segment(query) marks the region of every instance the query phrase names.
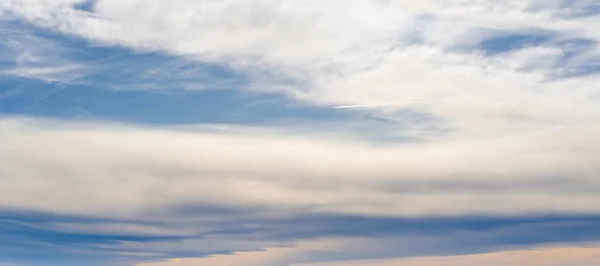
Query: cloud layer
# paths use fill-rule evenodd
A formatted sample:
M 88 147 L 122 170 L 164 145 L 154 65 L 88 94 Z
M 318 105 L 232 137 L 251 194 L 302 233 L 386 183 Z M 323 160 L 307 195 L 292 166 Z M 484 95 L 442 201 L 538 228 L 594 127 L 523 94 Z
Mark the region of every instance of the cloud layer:
M 535 130 L 552 125 L 579 125 L 598 121 L 597 98 L 598 90 L 596 73 L 598 56 L 596 44 L 600 37 L 596 29 L 595 5 L 589 2 L 533 1 L 453 1 L 441 3 L 434 1 L 370 1 L 364 0 L 342 1 L 304 1 L 300 3 L 289 1 L 175 1 L 171 3 L 139 1 L 95 0 L 93 10 L 99 17 L 84 16 L 72 8 L 75 1 L 5 1 L 3 5 L 6 16 L 19 18 L 99 43 L 122 45 L 137 50 L 160 51 L 227 66 L 249 75 L 252 91 L 283 93 L 303 102 L 318 105 L 347 105 L 389 102 L 408 103 L 408 106 L 382 106 L 370 110 L 379 116 L 406 124 L 417 137 L 443 137 L 459 135 L 494 135 Z M 431 119 L 410 119 L 401 113 L 406 109 L 427 114 Z
M 299 136 L 282 129 L 222 128 L 166 129 L 111 125 L 85 124 L 4 118 L 2 122 L 0 159 L 3 172 L 1 202 L 6 207 L 101 215 L 131 214 L 180 205 L 219 205 L 297 210 L 308 209 L 332 212 L 405 216 L 475 214 L 594 213 L 600 211 L 597 179 L 600 148 L 588 145 L 600 131 L 592 125 L 574 132 L 569 128 L 500 139 L 492 143 L 478 139 L 458 139 L 421 143 L 376 144 L 315 134 Z M 566 139 L 578 141 L 557 142 Z M 79 203 L 86 198 L 85 206 Z
M 240 266 L 244 265 L 253 266 L 289 265 L 296 266 L 336 266 L 340 265 L 363 266 L 389 266 L 396 265 L 419 266 L 469 266 L 488 265 L 492 266 L 511 265 L 536 266 L 566 265 L 579 266 L 590 266 L 600 264 L 600 249 L 596 247 L 548 247 L 542 248 L 468 255 L 440 257 L 429 257 L 372 261 L 350 261 L 327 263 L 289 264 L 284 261 L 286 257 L 292 257 L 288 249 L 277 249 L 228 255 L 222 255 L 201 259 L 176 259 L 166 262 L 141 264 L 137 266 L 194 266 L 215 265 Z
M 156 0 L 0 0 L 1 35 L 1 77 L 17 88 L 1 92 L 0 99 L 32 91 L 14 80 L 35 79 L 75 89 L 155 91 L 225 89 L 254 94 L 275 94 L 293 102 L 316 107 L 363 106 L 332 111 L 357 116 L 333 127 L 295 122 L 251 126 L 245 125 L 149 126 L 101 121 L 78 122 L 27 117 L 0 116 L 0 223 L 12 230 L 0 230 L 0 236 L 15 243 L 10 247 L 14 254 L 34 249 L 45 255 L 103 258 L 110 254 L 128 263 L 236 252 L 219 257 L 225 259 L 254 258 L 260 266 L 370 258 L 484 252 L 512 245 L 598 241 L 597 216 L 600 212 L 600 147 L 595 140 L 600 133 L 599 74 L 600 8 L 594 1 L 488 0 L 466 1 L 344 0 L 318 1 L 264 0 L 242 1 Z M 402 263 L 452 263 L 445 258 Z M 376 229 L 393 223 L 389 239 Z M 337 244 L 316 251 L 308 247 L 324 242 Z M 455 258 L 468 266 L 482 257 Z M 450 241 L 463 241 L 460 251 L 451 248 Z M 524 253 L 498 254 L 519 260 Z M 409 237 L 400 228 L 413 228 L 416 234 Z M 572 235 L 555 234 L 561 229 L 579 232 Z M 403 255 L 387 246 L 406 248 Z M 368 128 L 368 137 L 356 130 Z M 476 217 L 487 217 L 483 226 Z
M 582 266 L 591 266 L 600 263 L 600 249 L 596 247 L 588 247 L 568 248 L 552 247 L 527 250 L 501 252 L 471 255 L 440 257 L 427 257 L 415 259 L 392 260 L 386 261 L 354 262 L 345 262 L 341 264 L 334 263 L 324 264 L 308 264 L 302 266 L 330 266 L 341 265 L 364 266 L 387 266 L 396 265 L 419 266 L 466 266 L 487 265 L 491 266 L 510 265 L 537 266 L 563 265 Z M 210 264 L 194 264 L 198 266 Z

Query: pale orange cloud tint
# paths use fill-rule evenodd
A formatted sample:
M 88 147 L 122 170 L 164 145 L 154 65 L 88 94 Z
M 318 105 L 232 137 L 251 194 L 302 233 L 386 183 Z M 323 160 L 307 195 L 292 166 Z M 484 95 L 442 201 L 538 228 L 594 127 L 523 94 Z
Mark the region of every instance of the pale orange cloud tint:
M 217 255 L 204 258 L 190 259 L 173 259 L 165 262 L 147 263 L 138 264 L 137 266 L 214 266 L 261 266 L 282 265 L 280 263 L 288 257 L 295 250 L 292 248 L 274 248 L 270 249 L 267 249 L 263 251 L 249 252 L 237 252 L 232 254 L 222 255 Z
M 437 257 L 427 257 L 373 261 L 361 261 L 325 263 L 295 264 L 287 262 L 290 257 L 301 252 L 294 248 L 276 248 L 253 252 L 242 252 L 226 255 L 218 255 L 205 258 L 191 259 L 178 259 L 162 262 L 137 264 L 137 266 L 289 266 L 400 266 L 505 266 L 509 265 L 528 266 L 600 266 L 600 246 L 593 247 L 567 247 L 545 248 L 468 255 Z
M 138 264 L 135 266 L 284 266 L 290 265 L 290 258 L 301 257 L 308 252 L 317 250 L 321 251 L 332 250 L 343 250 L 345 245 L 354 243 L 359 240 L 351 240 L 343 241 L 336 239 L 326 239 L 324 240 L 319 240 L 296 243 L 294 247 L 289 247 L 269 248 L 262 251 L 244 252 L 237 252 L 230 254 L 218 255 L 202 258 L 178 259 L 174 259 L 162 262 L 146 263 Z
M 343 262 L 320 264 L 305 264 L 296 266 L 398 266 L 497 266 L 505 266 L 509 265 L 522 266 L 596 266 L 600 265 L 600 246 L 594 247 L 569 247 L 547 248 L 526 250 L 510 251 L 470 255 L 439 257 L 428 257 L 379 261 L 349 262 Z

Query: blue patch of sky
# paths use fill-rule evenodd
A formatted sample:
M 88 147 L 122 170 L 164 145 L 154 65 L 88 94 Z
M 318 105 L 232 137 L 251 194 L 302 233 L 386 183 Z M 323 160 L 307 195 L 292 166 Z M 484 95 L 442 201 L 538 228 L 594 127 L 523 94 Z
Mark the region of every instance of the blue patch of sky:
M 138 51 L 119 46 L 90 42 L 79 37 L 60 33 L 52 30 L 39 28 L 21 21 L 4 22 L 4 28 L 8 28 L 15 34 L 36 37 L 32 39 L 41 43 L 28 43 L 32 46 L 44 46 L 44 42 L 53 43 L 54 51 L 41 51 L 48 53 L 60 52 L 60 57 L 67 58 L 72 62 L 84 65 L 88 68 L 85 76 L 77 81 L 86 85 L 97 84 L 107 89 L 136 89 L 140 90 L 193 88 L 195 84 L 207 89 L 242 88 L 248 86 L 250 82 L 244 74 L 225 65 L 213 64 L 153 51 Z M 11 36 L 8 35 L 1 43 L 10 41 Z M 10 66 L 5 62 L 3 67 Z
M 591 17 L 600 15 L 600 3 L 592 1 L 586 0 L 562 0 L 560 5 L 559 10 L 563 11 L 563 15 L 567 17 Z
M 161 124 L 214 123 L 262 124 L 282 121 L 291 118 L 297 119 L 302 118 L 320 120 L 347 120 L 348 115 L 325 108 L 304 107 L 293 103 L 283 97 L 274 95 L 253 95 L 234 90 L 212 90 L 192 91 L 179 89 L 147 91 L 133 90 L 109 90 L 91 86 L 85 86 L 58 84 L 51 84 L 36 80 L 17 78 L 6 78 L 0 81 L 0 115 L 25 115 L 68 119 L 107 120 L 125 122 Z
M 12 239 L 18 241 L 27 241 L 43 239 L 51 240 L 53 244 L 77 244 L 81 245 L 90 244 L 117 244 L 123 241 L 144 242 L 152 242 L 161 241 L 180 240 L 185 238 L 181 236 L 149 236 L 127 235 L 106 234 L 89 232 L 87 233 L 80 233 L 58 232 L 53 230 L 38 228 L 20 223 L 16 221 L 8 220 L 0 220 L 0 225 L 3 229 L 0 233 L 2 235 L 2 239 Z
M 564 37 L 561 33 L 541 30 L 529 30 L 517 32 L 511 31 L 493 33 L 495 34 L 479 43 L 477 50 L 481 51 L 488 56 L 495 56 L 532 47 L 544 47 L 558 49 L 563 52 L 562 56 L 553 66 L 556 71 L 551 78 L 565 78 L 595 75 L 600 72 L 600 57 L 588 53 L 598 48 L 598 42 L 592 39 Z
M 88 12 L 92 12 L 94 8 L 95 1 L 93 0 L 82 0 L 81 2 L 77 3 L 73 6 L 74 9 Z
M 45 228 L 44 225 L 55 222 L 68 222 L 81 225 L 92 224 L 107 224 L 113 222 L 108 220 L 80 217 L 74 217 L 27 213 L 22 213 L 22 218 L 14 212 L 0 215 L 0 262 L 7 261 L 24 265 L 80 265 L 84 263 L 88 265 L 105 265 L 109 263 L 114 266 L 120 260 L 132 261 L 131 256 L 120 253 L 124 251 L 118 247 L 124 242 L 144 243 L 166 241 L 181 240 L 185 237 L 179 236 L 127 235 L 109 234 L 97 232 L 88 232 L 74 233 Z M 164 257 L 157 255 L 149 258 L 158 260 Z M 136 250 L 126 250 L 131 252 Z
M 532 31 L 523 33 L 515 32 L 511 32 L 496 34 L 480 43 L 479 49 L 483 50 L 488 55 L 495 55 L 534 46 L 539 46 L 547 43 L 553 40 L 556 36 L 550 32 L 540 31 Z
M 123 47 L 89 42 L 84 39 L 36 27 L 19 21 L 7 23 L 11 29 L 27 36 L 36 36 L 30 42 L 51 42 L 50 48 L 57 51 L 35 51 L 45 55 L 54 52 L 61 56 L 57 60 L 69 64 L 73 62 L 87 66 L 75 80 L 48 82 L 40 79 L 9 76 L 0 76 L 0 115 L 19 115 L 95 121 L 103 120 L 133 123 L 168 124 L 185 124 L 208 123 L 256 125 L 292 125 L 309 124 L 323 128 L 340 126 L 352 128 L 359 137 L 375 141 L 415 141 L 401 133 L 404 124 L 423 123 L 433 124 L 433 118 L 424 113 L 408 109 L 396 120 L 382 119 L 359 110 L 332 109 L 328 106 L 307 105 L 276 93 L 252 93 L 245 89 L 254 82 L 245 73 L 224 65 L 202 62 L 181 56 L 149 51 L 137 51 Z M 14 62 L 0 62 L 0 67 L 5 68 L 15 67 Z M 384 128 L 396 128 L 388 135 L 380 134 Z M 276 77 L 281 82 L 296 82 L 283 77 Z
M 573 15 L 580 16 L 590 17 L 591 16 L 596 16 L 600 14 L 600 4 L 596 4 L 592 6 L 588 6 L 573 13 Z
M 594 75 L 600 72 L 600 56 L 596 55 L 592 52 L 598 48 L 598 44 L 596 41 L 587 39 L 573 39 L 556 42 L 562 49 L 564 53 L 562 58 L 557 65 L 558 68 L 563 67 L 562 76 L 567 77 L 578 77 Z M 570 67 L 569 62 L 573 60 L 579 61 L 575 67 Z
M 83 76 L 74 81 L 50 83 L 39 79 L 8 76 L 0 76 L 0 115 L 24 115 L 97 120 L 114 120 L 128 122 L 168 124 L 193 123 L 233 123 L 250 124 L 275 122 L 290 119 L 300 119 L 325 121 L 350 119 L 349 113 L 323 108 L 302 105 L 281 95 L 244 93 L 244 89 L 252 83 L 245 74 L 223 65 L 195 61 L 184 57 L 155 52 L 141 52 L 121 47 L 92 43 L 80 38 L 34 27 L 21 22 L 15 21 L 6 25 L 23 35 L 35 36 L 37 40 L 49 40 L 59 45 L 62 57 L 79 64 L 84 64 L 88 68 Z M 15 67 L 14 62 L 4 62 L 1 67 L 6 68 Z

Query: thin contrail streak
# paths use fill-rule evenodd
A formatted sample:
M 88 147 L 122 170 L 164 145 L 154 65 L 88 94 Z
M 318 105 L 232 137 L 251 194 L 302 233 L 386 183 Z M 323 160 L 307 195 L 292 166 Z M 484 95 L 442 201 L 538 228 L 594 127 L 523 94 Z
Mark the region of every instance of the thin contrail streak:
M 391 106 L 409 105 L 416 104 L 430 103 L 443 102 L 450 102 L 448 101 L 415 101 L 413 102 L 393 103 L 373 104 L 350 105 L 332 107 L 332 108 L 337 109 L 360 108 L 370 107 Z
M 361 105 L 354 105 L 336 106 L 331 108 L 338 109 L 354 108 L 369 107 L 386 106 L 397 105 L 401 105 L 399 104 L 365 104 Z

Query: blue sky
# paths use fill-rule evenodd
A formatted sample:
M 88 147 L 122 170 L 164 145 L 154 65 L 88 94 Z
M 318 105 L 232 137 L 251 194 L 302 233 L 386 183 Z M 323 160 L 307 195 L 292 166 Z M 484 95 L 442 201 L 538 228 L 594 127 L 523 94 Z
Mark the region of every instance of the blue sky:
M 563 265 L 582 266 L 599 264 L 600 245 L 600 147 L 595 139 L 600 132 L 600 49 L 600 6 L 592 1 L 418 1 L 297 1 L 101 0 L 0 0 L 0 264 L 5 266 L 90 265 L 159 266 L 242 265 L 246 266 L 401 265 L 492 265 L 496 263 L 550 266 L 543 258 L 560 253 Z

